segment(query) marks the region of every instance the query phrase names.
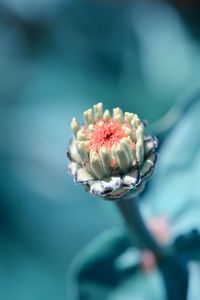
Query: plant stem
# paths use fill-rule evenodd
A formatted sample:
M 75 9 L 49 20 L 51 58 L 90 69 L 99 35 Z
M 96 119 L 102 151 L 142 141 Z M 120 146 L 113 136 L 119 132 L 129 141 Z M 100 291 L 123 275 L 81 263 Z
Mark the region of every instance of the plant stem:
M 141 213 L 139 207 L 138 203 L 136 198 L 131 199 L 121 198 L 120 200 L 116 201 L 116 203 L 121 214 L 122 215 L 125 222 L 128 227 L 131 234 L 134 239 L 137 238 L 138 240 L 144 248 L 151 250 L 153 252 L 158 256 L 164 255 L 163 254 L 163 249 L 158 243 L 155 239 L 152 234 L 147 227 L 144 221 Z

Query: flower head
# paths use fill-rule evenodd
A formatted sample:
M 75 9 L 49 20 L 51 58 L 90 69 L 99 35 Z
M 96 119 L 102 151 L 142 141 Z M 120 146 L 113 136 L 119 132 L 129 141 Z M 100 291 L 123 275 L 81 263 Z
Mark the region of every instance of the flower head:
M 107 199 L 113 199 L 120 198 L 131 190 L 136 194 L 143 188 L 147 178 L 152 174 L 155 166 L 157 156 L 156 152 L 157 144 L 157 139 L 152 136 L 145 136 L 144 131 L 144 125 L 137 115 L 132 113 L 126 112 L 124 114 L 120 108 L 113 108 L 112 117 L 108 109 L 103 112 L 102 103 L 98 103 L 83 113 L 85 125 L 81 126 L 73 117 L 71 124 L 71 128 L 74 136 L 72 141 L 69 146 L 68 155 L 70 162 L 68 168 L 70 173 L 74 178 L 75 182 L 85 185 L 87 191 L 101 196 Z

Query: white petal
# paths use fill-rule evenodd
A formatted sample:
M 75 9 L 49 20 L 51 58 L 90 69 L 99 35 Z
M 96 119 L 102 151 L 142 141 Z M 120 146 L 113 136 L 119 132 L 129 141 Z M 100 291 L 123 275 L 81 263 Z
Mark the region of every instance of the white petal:
M 79 168 L 77 172 L 77 175 L 76 179 L 78 183 L 88 183 L 86 182 L 90 181 L 94 180 L 94 177 L 84 168 Z
M 129 187 L 127 186 L 133 187 L 138 185 L 140 181 L 140 175 L 138 170 L 132 170 L 126 174 L 123 178 L 123 185 Z
M 95 181 L 91 184 L 90 188 L 90 192 L 94 194 L 102 194 L 104 192 L 104 188 L 102 186 L 100 181 L 98 180 L 99 181 Z
M 121 177 L 117 176 L 110 176 L 112 177 L 103 178 L 105 179 L 101 180 L 101 183 L 104 189 L 107 190 L 114 190 L 118 189 L 121 185 L 122 181 L 121 182 Z
M 78 170 L 80 166 L 76 163 L 75 162 L 71 162 L 70 164 L 69 162 L 68 168 L 69 172 L 72 176 L 76 176 Z

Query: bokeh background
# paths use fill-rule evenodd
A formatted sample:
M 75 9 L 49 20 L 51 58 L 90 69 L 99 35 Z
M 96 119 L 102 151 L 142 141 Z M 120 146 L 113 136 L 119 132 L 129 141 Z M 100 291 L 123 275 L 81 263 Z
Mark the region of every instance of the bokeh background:
M 156 1 L 72 0 L 37 0 L 33 1 L 19 0 L 0 0 L 0 229 L 0 298 L 5 300 L 68 299 L 66 288 L 66 276 L 70 263 L 85 245 L 106 229 L 120 225 L 120 221 L 112 206 L 85 194 L 82 188 L 74 185 L 66 170 L 66 149 L 70 135 L 70 119 L 75 115 L 81 120 L 81 112 L 100 100 L 107 107 L 120 106 L 126 111 L 134 111 L 151 123 L 161 118 L 176 103 L 177 99 L 199 81 L 200 59 L 200 13 L 198 1 Z

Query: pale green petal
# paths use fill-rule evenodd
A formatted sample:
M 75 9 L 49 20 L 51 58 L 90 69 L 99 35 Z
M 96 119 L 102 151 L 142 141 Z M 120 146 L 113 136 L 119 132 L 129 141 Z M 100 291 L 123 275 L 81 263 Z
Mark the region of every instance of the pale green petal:
M 69 146 L 68 155 L 69 159 L 78 163 L 81 164 L 81 159 L 76 147 L 75 140 L 73 140 Z
M 136 131 L 136 140 L 137 138 L 136 147 L 136 158 L 138 163 L 141 164 L 143 162 L 144 156 L 144 131 L 143 126 L 138 126 L 137 130 Z
M 96 178 L 101 179 L 105 176 L 105 175 L 101 161 L 99 156 L 96 151 L 92 150 L 90 152 L 90 165 L 93 173 L 95 174 Z
M 85 168 L 79 168 L 77 172 L 77 182 L 78 182 L 81 183 L 79 182 L 85 183 L 89 181 L 91 181 L 95 179 Z
M 112 147 L 112 151 L 114 155 L 115 155 L 119 166 L 122 173 L 127 173 L 125 172 L 129 169 L 130 165 L 129 157 L 127 153 L 124 148 L 123 144 L 119 143 L 121 144 L 117 144 L 116 146 Z
M 102 164 L 105 174 L 106 177 L 110 175 L 111 173 L 111 156 L 107 148 L 106 147 L 102 147 L 100 150 L 100 156 L 102 163 Z
M 103 115 L 103 119 L 106 121 L 108 121 L 111 117 L 110 112 L 107 108 L 107 111 L 106 109 Z
M 141 176 L 142 178 L 146 178 L 150 176 L 152 173 L 154 169 L 157 157 L 157 154 L 153 153 L 155 154 L 153 154 L 147 159 L 145 161 L 140 171 Z
M 74 135 L 76 137 L 79 130 L 80 130 L 80 126 L 78 122 L 77 123 L 76 118 L 72 118 L 71 124 L 71 128 Z
M 103 113 L 102 109 L 103 111 L 103 106 L 101 102 L 93 106 L 94 116 L 94 120 L 97 121 L 97 120 L 102 118 L 102 113 Z
M 93 111 L 91 108 L 89 109 L 83 113 L 84 119 L 85 119 L 85 123 L 88 125 L 94 123 L 94 120 Z
M 156 137 L 153 136 L 152 138 L 151 136 L 145 140 L 144 143 L 144 151 L 146 156 L 153 151 L 155 151 L 157 147 L 157 141 Z

